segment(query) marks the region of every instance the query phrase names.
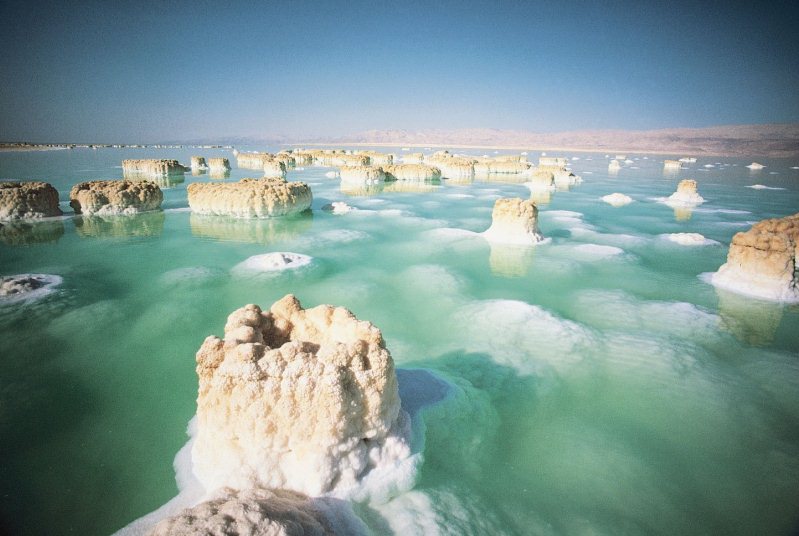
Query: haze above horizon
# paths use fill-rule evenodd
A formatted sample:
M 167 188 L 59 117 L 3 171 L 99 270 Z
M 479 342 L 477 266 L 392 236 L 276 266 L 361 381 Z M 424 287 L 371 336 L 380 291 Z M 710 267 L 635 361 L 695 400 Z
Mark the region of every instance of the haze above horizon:
M 13 0 L 0 4 L 0 39 L 4 82 L 0 87 L 0 140 L 138 142 L 173 139 L 282 135 L 290 137 L 343 136 L 370 129 L 492 128 L 552 132 L 592 129 L 649 129 L 737 124 L 799 122 L 799 32 L 799 4 L 779 1 L 767 6 L 734 2 L 614 2 L 586 6 L 581 3 L 461 2 L 383 4 L 298 2 L 253 6 L 243 4 L 130 2 L 69 4 L 50 2 L 25 3 Z

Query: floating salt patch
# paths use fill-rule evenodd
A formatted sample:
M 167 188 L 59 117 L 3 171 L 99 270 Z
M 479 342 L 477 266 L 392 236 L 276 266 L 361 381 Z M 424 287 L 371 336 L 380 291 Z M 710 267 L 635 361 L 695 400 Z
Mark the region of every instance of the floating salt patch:
M 712 164 L 706 164 L 702 167 L 707 168 L 713 168 L 716 167 Z
M 756 162 L 754 162 L 744 167 L 751 169 L 749 170 L 760 170 L 765 168 L 766 166 L 763 165 Z
M 337 215 L 344 214 L 357 210 L 356 208 L 351 206 L 344 202 L 337 201 L 323 206 L 322 209 L 324 211 L 330 212 Z
M 459 228 L 444 227 L 423 232 L 423 236 L 429 238 L 433 239 L 453 241 L 454 240 L 459 240 L 478 237 L 481 233 Z
M 719 242 L 709 239 L 698 233 L 673 233 L 669 234 L 664 234 L 660 235 L 663 239 L 685 246 L 695 246 L 718 245 Z
M 634 201 L 632 198 L 624 194 L 618 193 L 614 193 L 601 197 L 601 200 L 615 207 L 620 207 L 628 204 Z
M 618 247 L 612 246 L 593 244 L 580 244 L 572 248 L 572 250 L 578 253 L 587 260 L 609 258 L 619 255 L 624 254 L 624 250 Z
M 779 187 L 770 187 L 765 185 L 759 184 L 754 184 L 756 185 L 750 185 L 745 187 L 758 190 L 785 190 L 785 188 Z
M 475 196 L 471 194 L 453 193 L 455 194 L 447 194 L 447 197 L 455 199 L 457 199 L 474 198 Z
M 335 171 L 329 171 L 325 173 L 325 177 L 328 178 L 336 178 L 339 176 L 339 172 Z
M 799 170 L 799 166 L 794 166 L 790 167 L 790 169 L 795 170 Z
M 34 301 L 42 298 L 51 292 L 53 287 L 60 285 L 63 280 L 60 276 L 45 274 L 19 274 L 10 276 L 0 276 L 0 304 L 18 303 L 22 301 Z
M 253 256 L 235 266 L 232 271 L 235 273 L 251 273 L 274 272 L 295 269 L 309 265 L 313 258 L 303 254 L 287 252 L 274 252 L 265 254 Z
M 590 175 L 594 173 L 591 171 L 583 171 L 582 174 L 586 175 Z
M 166 213 L 174 213 L 191 212 L 191 208 L 189 207 L 179 207 L 177 208 L 172 208 L 164 209 L 163 212 Z

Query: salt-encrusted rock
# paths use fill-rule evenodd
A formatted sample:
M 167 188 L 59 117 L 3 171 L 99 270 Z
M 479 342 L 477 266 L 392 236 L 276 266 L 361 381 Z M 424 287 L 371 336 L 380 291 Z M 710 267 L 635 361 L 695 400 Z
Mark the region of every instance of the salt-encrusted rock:
M 32 300 L 44 296 L 49 292 L 51 287 L 59 285 L 63 280 L 60 276 L 45 274 L 21 274 L 9 276 L 0 276 L 0 304 L 25 300 Z
M 691 207 L 703 203 L 704 199 L 697 193 L 697 182 L 692 179 L 683 179 L 678 185 L 676 192 L 667 198 L 666 203 L 672 206 L 686 206 Z
M 799 213 L 783 218 L 769 219 L 759 222 L 746 232 L 739 232 L 734 236 L 729 249 L 727 260 L 711 278 L 713 284 L 727 290 L 765 299 L 786 302 L 799 302 L 799 278 L 796 272 L 796 263 L 799 241 Z
M 390 154 L 380 153 L 376 151 L 364 151 L 359 154 L 367 156 L 369 159 L 368 165 L 377 166 L 390 165 L 394 163 L 394 155 Z
M 530 164 L 526 162 L 512 161 L 507 161 L 492 159 L 479 159 L 474 165 L 474 170 L 477 175 L 496 174 L 520 174 L 528 172 L 530 169 Z
M 247 178 L 235 183 L 193 183 L 188 186 L 188 201 L 192 212 L 203 214 L 226 215 L 241 218 L 264 218 L 282 216 L 302 212 L 310 208 L 312 200 L 311 188 L 303 182 L 289 182 L 280 178 L 270 178 L 258 179 Z
M 316 508 L 312 500 L 301 494 L 284 490 L 253 489 L 242 491 L 225 488 L 216 493 L 214 498 L 184 510 L 176 516 L 162 520 L 148 534 L 152 536 L 327 536 L 335 534 L 323 513 Z
M 548 166 L 563 167 L 567 166 L 568 162 L 566 158 L 558 157 L 549 157 L 543 156 L 539 158 L 539 166 Z
M 272 161 L 266 161 L 263 166 L 264 178 L 286 178 L 286 166 L 284 162 L 274 160 Z
M 483 236 L 490 241 L 500 243 L 526 245 L 533 245 L 545 240 L 538 228 L 537 222 L 538 210 L 533 202 L 519 198 L 502 198 L 496 200 L 492 214 L 492 223 L 489 229 L 484 232 Z
M 677 170 L 681 169 L 682 165 L 682 162 L 677 160 L 665 160 L 664 163 L 664 170 Z
M 61 215 L 62 213 L 58 205 L 58 193 L 54 187 L 48 183 L 42 182 L 0 182 L 0 220 L 10 220 L 42 218 Z
M 410 154 L 403 155 L 402 159 L 403 163 L 410 164 L 422 164 L 424 160 L 424 153 L 408 153 Z
M 184 173 L 187 169 L 176 160 L 164 159 L 130 159 L 122 161 L 123 174 L 157 175 L 176 174 Z
M 231 313 L 225 326 L 225 340 L 210 335 L 196 355 L 199 390 L 197 402 L 197 432 L 192 452 L 194 474 L 207 491 L 227 486 L 237 489 L 262 488 L 283 488 L 315 496 L 327 492 L 344 492 L 357 484 L 373 467 L 395 464 L 409 456 L 407 415 L 401 409 L 394 363 L 379 330 L 369 322 L 359 320 L 346 309 L 323 305 L 305 310 L 293 295 L 287 295 L 265 312 L 256 305 L 248 305 Z
M 632 198 L 624 194 L 618 193 L 614 193 L 601 197 L 601 200 L 615 207 L 620 207 L 628 204 L 634 201 Z
M 198 170 L 202 169 L 207 168 L 207 166 L 205 158 L 200 156 L 191 156 L 191 170 Z
M 218 158 L 208 158 L 208 168 L 211 173 L 228 171 L 231 169 L 230 164 L 227 158 Z
M 618 170 L 621 168 L 621 164 L 618 160 L 614 159 L 609 163 L 609 170 Z
M 400 164 L 385 166 L 384 171 L 386 175 L 386 179 L 404 181 L 425 181 L 439 179 L 441 178 L 441 171 L 437 168 L 420 164 Z
M 761 170 L 767 167 L 763 165 L 756 162 L 754 162 L 749 165 L 745 166 L 751 170 Z
M 237 167 L 258 170 L 262 170 L 267 162 L 271 162 L 274 161 L 274 155 L 270 153 L 240 153 L 236 155 L 237 161 Z
M 342 182 L 366 183 L 382 181 L 386 178 L 385 174 L 382 168 L 378 167 L 364 166 L 345 166 L 340 169 L 339 174 Z
M 553 180 L 555 184 L 558 188 L 563 188 L 568 189 L 569 187 L 582 182 L 582 178 L 580 176 L 576 175 L 567 169 L 561 169 L 553 172 Z
M 78 183 L 72 188 L 70 194 L 70 204 L 77 214 L 92 215 L 130 214 L 159 209 L 163 199 L 163 194 L 158 185 L 153 182 L 147 181 L 115 180 L 101 180 Z
M 329 212 L 333 214 L 345 214 L 357 210 L 356 208 L 351 206 L 344 202 L 336 201 L 322 207 L 322 210 Z

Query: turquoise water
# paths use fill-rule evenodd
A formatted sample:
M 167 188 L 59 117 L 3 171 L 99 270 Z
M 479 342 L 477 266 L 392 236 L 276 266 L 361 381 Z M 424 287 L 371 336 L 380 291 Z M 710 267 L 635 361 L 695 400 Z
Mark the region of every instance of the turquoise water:
M 13 534 L 109 534 L 166 502 L 177 493 L 172 461 L 187 439 L 185 428 L 195 409 L 194 354 L 207 334 L 221 335 L 227 314 L 248 302 L 267 306 L 287 293 L 295 293 L 306 306 L 327 303 L 344 306 L 380 327 L 399 369 L 428 369 L 450 384 L 446 398 L 424 411 L 424 460 L 414 489 L 374 514 L 400 534 L 786 534 L 799 527 L 799 307 L 752 300 L 717 290 L 697 277 L 722 265 L 731 236 L 763 218 L 789 215 L 799 210 L 799 172 L 789 160 L 758 160 L 769 166 L 756 174 L 743 167 L 749 160 L 708 157 L 676 174 L 663 175 L 661 156 L 643 157 L 609 177 L 604 154 L 573 153 L 572 167 L 585 181 L 539 205 L 541 230 L 552 242 L 530 249 L 491 246 L 479 238 L 457 237 L 441 228 L 486 230 L 496 197 L 530 197 L 523 184 L 494 181 L 433 185 L 420 192 L 386 191 L 350 196 L 319 167 L 289 171 L 289 179 L 308 181 L 314 192 L 313 214 L 280 221 L 242 221 L 194 216 L 187 211 L 186 185 L 210 178 L 190 174 L 164 191 L 164 211 L 127 218 L 68 218 L 26 228 L 5 229 L 0 237 L 0 274 L 45 273 L 63 276 L 62 286 L 39 302 L 0 307 L 0 498 L 1 528 Z M 192 154 L 234 157 L 224 150 L 77 150 L 0 154 L 0 179 L 51 181 L 66 206 L 70 185 L 83 180 L 120 177 L 124 158 L 176 158 L 187 164 Z M 247 257 L 272 251 L 290 251 L 315 257 L 310 268 L 269 277 L 246 277 L 230 271 Z M 653 200 L 673 193 L 680 178 L 696 178 L 706 203 L 686 215 Z M 695 231 L 720 244 L 690 247 L 670 243 L 661 234 Z M 330 201 L 345 201 L 361 211 L 337 216 L 319 209 Z M 621 191 L 637 201 L 615 209 L 597 198 Z M 418 394 L 405 383 L 403 404 L 413 407 Z M 618 254 L 578 247 L 586 244 L 618 247 Z M 257 174 L 234 168 L 228 181 Z M 753 190 L 752 183 L 785 190 Z

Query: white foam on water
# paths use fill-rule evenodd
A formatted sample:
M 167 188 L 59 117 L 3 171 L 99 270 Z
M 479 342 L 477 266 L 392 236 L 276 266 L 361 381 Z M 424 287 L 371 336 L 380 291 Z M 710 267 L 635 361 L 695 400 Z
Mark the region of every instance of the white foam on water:
M 573 236 L 612 245 L 633 246 L 639 246 L 647 244 L 650 240 L 643 236 L 620 233 L 601 233 L 590 229 L 579 227 L 570 229 Z
M 446 228 L 441 228 L 429 230 L 422 233 L 422 237 L 437 240 L 441 240 L 450 241 L 468 239 L 479 237 L 480 233 L 459 228 L 455 228 L 445 227 Z
M 280 272 L 280 271 L 297 269 L 311 264 L 313 258 L 307 255 L 297 253 L 285 252 L 274 252 L 270 253 L 257 255 L 251 257 L 233 267 L 232 272 L 238 274 Z
M 541 211 L 540 215 L 544 216 L 561 217 L 583 218 L 583 213 L 578 212 L 574 211 L 564 210 L 549 210 L 545 211 Z
M 177 208 L 171 208 L 163 209 L 164 214 L 165 213 L 176 213 L 187 212 L 191 212 L 191 208 L 189 207 L 179 207 Z
M 750 185 L 745 187 L 758 190 L 784 190 L 787 188 L 777 187 L 770 187 L 765 185 L 759 184 L 753 184 L 755 185 Z
M 584 175 L 590 175 L 594 173 L 591 171 L 584 171 L 580 173 Z
M 698 246 L 719 245 L 719 242 L 709 239 L 698 233 L 672 233 L 668 234 L 663 234 L 659 235 L 662 239 L 684 246 Z
M 363 199 L 360 199 L 358 203 L 370 205 L 383 204 L 387 202 L 387 200 L 379 198 L 367 198 Z
M 446 194 L 446 197 L 454 199 L 458 199 L 475 198 L 475 196 L 471 194 L 454 193 L 452 194 Z

